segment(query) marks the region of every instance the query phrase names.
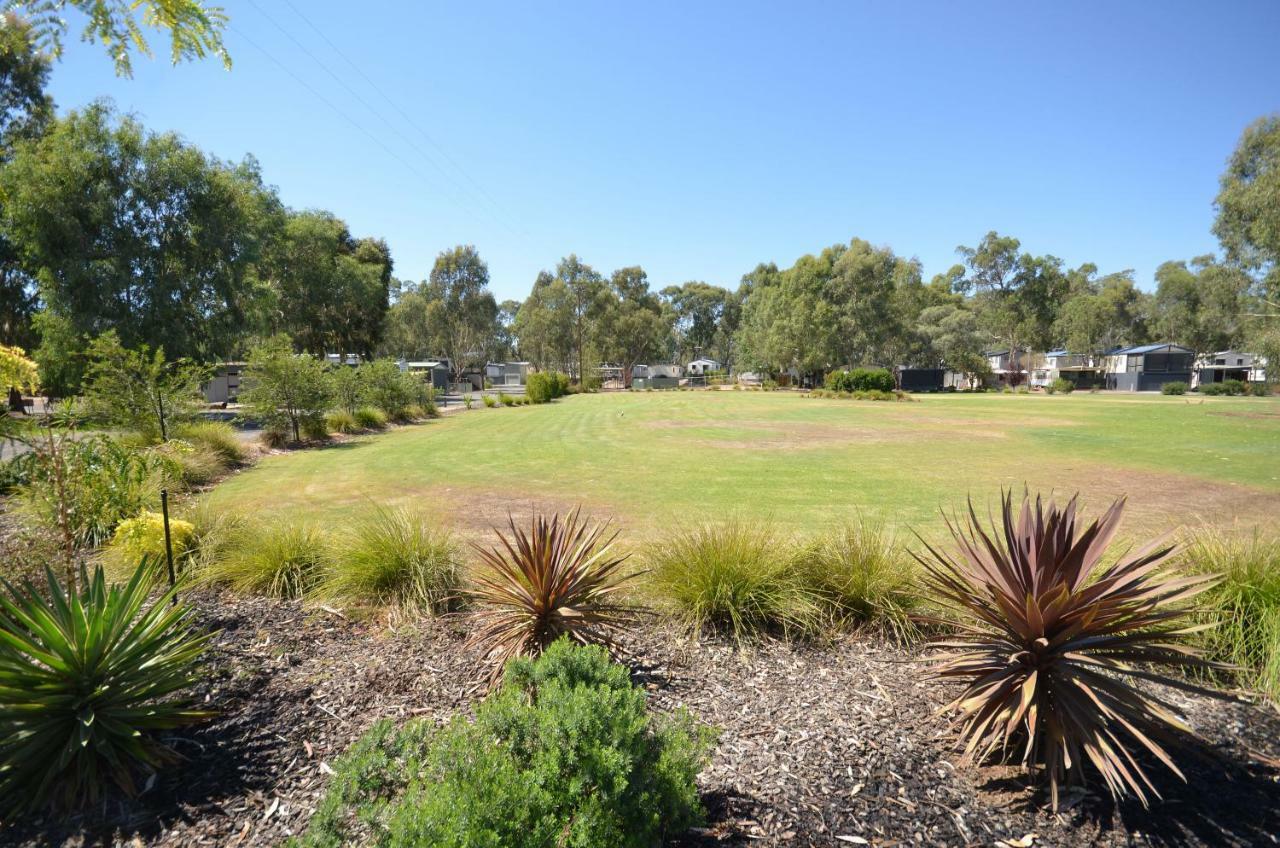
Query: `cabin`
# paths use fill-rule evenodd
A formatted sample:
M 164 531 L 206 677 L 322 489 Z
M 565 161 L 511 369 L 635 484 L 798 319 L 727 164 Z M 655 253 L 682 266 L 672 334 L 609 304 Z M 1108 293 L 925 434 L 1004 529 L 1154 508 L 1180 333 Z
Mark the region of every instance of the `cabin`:
M 401 371 L 419 375 L 434 388 L 441 391 L 447 391 L 452 371 L 448 358 L 442 358 L 433 360 L 409 361 L 401 360 L 397 363 Z
M 1043 356 L 1020 348 L 1011 357 L 1009 349 L 985 352 L 984 356 L 987 360 L 991 375 L 989 383 L 995 387 L 1017 386 L 1029 380 L 1032 372 L 1043 366 Z
M 486 364 L 484 371 L 484 378 L 492 388 L 515 387 L 522 387 L 526 385 L 529 373 L 532 367 L 530 362 L 524 361 L 513 362 L 491 363 Z
M 902 391 L 911 392 L 938 392 L 947 389 L 948 369 L 937 367 L 918 367 L 900 366 L 896 371 L 898 386 Z
M 666 364 L 662 365 L 637 365 L 632 368 L 632 388 L 639 389 L 654 389 L 678 387 L 683 373 L 683 367 L 677 364 Z
M 247 364 L 243 362 L 228 362 L 217 365 L 212 376 L 203 386 L 203 390 L 206 401 L 210 404 L 224 406 L 229 403 L 237 403 L 242 381 L 242 377 Z
M 1062 349 L 1047 352 L 1041 357 L 1039 366 L 1032 369 L 1029 383 L 1034 387 L 1045 388 L 1058 379 L 1068 380 L 1076 386 L 1090 388 L 1105 384 L 1105 369 L 1098 358 L 1088 354 L 1078 354 Z
M 1192 380 L 1194 352 L 1190 348 L 1170 343 L 1157 343 L 1113 350 L 1106 355 L 1106 388 L 1123 391 L 1159 391 L 1166 383 L 1181 382 L 1190 385 Z
M 690 377 L 699 376 L 705 376 L 710 373 L 721 371 L 723 366 L 718 361 L 708 358 L 700 358 L 688 363 L 686 368 L 686 372 Z
M 1192 387 L 1235 380 L 1246 382 L 1264 382 L 1266 378 L 1265 372 L 1266 358 L 1250 353 L 1229 350 L 1201 355 L 1196 359 Z

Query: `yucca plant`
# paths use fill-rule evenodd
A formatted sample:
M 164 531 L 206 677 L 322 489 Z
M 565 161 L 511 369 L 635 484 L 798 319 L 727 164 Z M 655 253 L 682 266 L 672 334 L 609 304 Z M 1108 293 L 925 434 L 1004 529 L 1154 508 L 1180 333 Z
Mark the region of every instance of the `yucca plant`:
M 917 556 L 940 600 L 958 613 L 957 633 L 937 641 L 936 674 L 965 681 L 965 689 L 947 708 L 956 713 L 968 756 L 979 760 L 1021 745 L 1021 763 L 1046 777 L 1055 809 L 1063 782 L 1082 782 L 1085 761 L 1091 763 L 1116 798 L 1132 792 L 1146 806 L 1148 792 L 1160 796 L 1133 750 L 1136 744 L 1183 778 L 1164 746 L 1176 731 L 1189 732 L 1177 709 L 1142 684 L 1155 683 L 1203 692 L 1180 677 L 1163 676 L 1153 666 L 1204 668 L 1214 665 L 1185 644 L 1186 637 L 1208 626 L 1187 623 L 1187 601 L 1213 585 L 1213 575 L 1176 576 L 1166 572 L 1174 549 L 1160 539 L 1110 562 L 1104 557 L 1120 523 L 1125 499 L 1118 499 L 1101 517 L 1079 531 L 1076 496 L 1064 508 L 1024 495 L 1019 507 L 1010 492 L 1003 495 L 1001 523 L 988 534 L 969 505 L 969 527 L 947 520 L 958 550 L 953 556 L 926 544 L 930 557 Z
M 9 597 L 0 596 L 0 821 L 49 804 L 93 803 L 108 778 L 129 794 L 136 792 L 135 773 L 174 761 L 176 755 L 153 734 L 198 721 L 211 714 L 194 708 L 189 698 L 176 694 L 196 682 L 196 666 L 210 636 L 192 633 L 189 607 L 171 604 L 168 593 L 146 606 L 154 566 L 143 561 L 126 584 L 108 584 L 100 567 L 90 576 L 81 568 L 80 592 L 66 591 L 49 570 L 47 593 L 26 582 L 20 589 L 2 580 Z
M 612 547 L 618 533 L 606 536 L 608 523 L 591 524 L 575 509 L 565 517 L 534 514 L 527 532 L 508 517 L 509 535 L 498 532 L 499 544 L 490 548 L 475 546 L 480 558 L 468 596 L 478 606 L 472 617 L 478 626 L 466 644 L 482 649 L 494 664 L 493 681 L 499 676 L 506 661 L 517 656 L 537 655 L 562 635 L 581 643 L 616 647 L 612 632 L 636 620 L 636 608 L 614 599 L 634 575 L 623 570 L 627 557 L 614 555 Z

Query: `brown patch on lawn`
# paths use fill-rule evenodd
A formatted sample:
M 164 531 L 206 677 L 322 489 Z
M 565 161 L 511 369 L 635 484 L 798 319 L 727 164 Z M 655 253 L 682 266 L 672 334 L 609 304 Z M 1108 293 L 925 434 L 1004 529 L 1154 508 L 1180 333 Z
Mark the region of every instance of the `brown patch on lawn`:
M 663 420 L 645 423 L 648 428 L 670 430 L 690 430 L 717 429 L 746 430 L 760 435 L 750 438 L 685 437 L 685 441 L 692 446 L 739 450 L 782 450 L 815 449 L 836 446 L 907 442 L 919 440 L 923 435 L 920 431 L 895 427 L 845 426 L 839 424 L 796 421 L 762 423 L 749 421 L 735 421 L 725 425 L 693 421 Z M 1005 439 L 1005 432 L 983 429 L 972 432 L 973 437 L 991 439 Z
M 1213 416 L 1268 420 L 1280 420 L 1280 411 L 1267 413 L 1268 412 L 1244 411 L 1217 411 L 1207 413 Z
M 400 493 L 397 500 L 430 503 L 425 508 L 447 523 L 465 539 L 476 542 L 487 542 L 495 539 L 494 529 L 508 530 L 508 518 L 514 519 L 518 527 L 527 523 L 535 513 L 564 515 L 581 506 L 583 516 L 599 520 L 612 519 L 615 526 L 623 524 L 608 505 L 542 495 L 534 495 L 507 490 L 484 489 L 465 487 L 433 486 L 424 493 Z

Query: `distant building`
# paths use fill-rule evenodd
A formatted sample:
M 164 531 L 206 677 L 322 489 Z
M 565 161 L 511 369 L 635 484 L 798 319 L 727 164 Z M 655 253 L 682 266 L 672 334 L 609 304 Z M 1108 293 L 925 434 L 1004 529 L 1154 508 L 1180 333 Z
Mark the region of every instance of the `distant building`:
M 420 375 L 435 389 L 447 392 L 452 371 L 448 358 L 441 359 L 413 361 L 399 360 L 398 365 L 402 371 Z
M 690 376 L 704 376 L 711 372 L 716 372 L 722 369 L 722 364 L 713 359 L 707 358 L 699 358 L 687 364 L 687 374 Z
M 1245 382 L 1265 382 L 1266 358 L 1254 354 L 1230 350 L 1202 355 L 1196 359 L 1192 385 L 1195 387 L 1232 380 L 1237 380 Z
M 342 365 L 353 367 L 360 365 L 361 361 L 360 357 L 355 354 L 326 353 L 324 358 L 327 364 L 335 366 Z
M 678 386 L 683 375 L 683 367 L 677 364 L 659 364 L 657 365 L 635 365 L 632 369 L 632 387 L 637 389 L 658 388 L 673 388 Z
M 1011 357 L 1009 349 L 985 352 L 984 356 L 987 360 L 991 375 L 990 381 L 996 386 L 1017 386 L 1029 380 L 1033 371 L 1043 366 L 1043 356 L 1024 349 L 1018 349 Z
M 247 364 L 243 362 L 229 362 L 218 365 L 215 369 L 213 375 L 203 388 L 206 401 L 211 404 L 225 404 L 238 402 L 238 396 L 241 386 L 242 376 Z
M 488 363 L 485 367 L 484 377 L 493 388 L 524 386 L 527 382 L 528 375 L 532 366 L 530 362 L 524 361 L 517 362 Z
M 1159 391 L 1167 382 L 1183 382 L 1189 385 L 1192 381 L 1194 352 L 1190 348 L 1170 343 L 1157 343 L 1115 350 L 1106 354 L 1106 388 L 1124 391 Z
M 1105 383 L 1105 369 L 1100 358 L 1087 354 L 1078 354 L 1063 350 L 1052 350 L 1040 357 L 1040 365 L 1031 371 L 1030 385 L 1045 388 L 1058 379 L 1065 379 L 1079 387 L 1092 387 Z

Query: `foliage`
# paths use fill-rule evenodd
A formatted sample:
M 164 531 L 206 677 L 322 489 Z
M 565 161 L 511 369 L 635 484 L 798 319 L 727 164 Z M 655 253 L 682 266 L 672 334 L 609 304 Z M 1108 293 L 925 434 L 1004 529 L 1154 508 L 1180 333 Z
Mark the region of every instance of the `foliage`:
M 79 36 L 81 41 L 101 43 L 114 63 L 118 76 L 132 77 L 132 52 L 148 57 L 152 55 L 145 33 L 146 29 L 164 29 L 169 31 L 171 61 L 175 64 L 212 55 L 218 57 L 227 69 L 231 68 L 231 60 L 222 42 L 222 33 L 227 25 L 227 17 L 220 7 L 209 6 L 199 0 L 29 0 L 21 4 L 24 15 L 31 20 L 33 35 L 39 45 L 57 58 L 61 58 L 64 38 L 70 25 L 63 15 L 68 8 L 73 8 L 89 18 Z
M 1046 390 L 1054 393 L 1071 394 L 1075 389 L 1075 384 L 1071 380 L 1059 377 L 1052 381 L 1049 385 Z
M 1162 384 L 1161 389 L 1162 394 L 1167 395 L 1184 395 L 1188 390 L 1188 385 L 1182 381 L 1171 381 Z
M 342 434 L 350 434 L 358 431 L 362 428 L 352 413 L 344 409 L 336 409 L 325 416 L 326 427 L 329 431 Z
M 386 414 L 376 407 L 369 406 L 365 406 L 357 409 L 354 417 L 357 424 L 364 429 L 377 430 L 384 429 L 387 425 L 387 418 Z
M 1197 352 L 1218 351 L 1238 346 L 1244 339 L 1244 313 L 1251 281 L 1247 273 L 1235 266 L 1220 263 L 1212 256 L 1199 256 L 1187 262 L 1165 262 L 1158 267 L 1155 274 L 1157 287 L 1153 303 L 1152 331 L 1157 337 L 1175 339 Z
M 208 484 L 223 475 L 227 469 L 228 464 L 221 454 L 203 445 L 192 444 L 183 440 L 173 439 L 152 449 L 153 453 L 164 463 L 169 471 L 169 482 L 190 487 L 198 487 Z
M 167 569 L 163 518 L 162 513 L 147 511 L 119 523 L 107 549 L 109 560 L 117 564 L 125 564 L 131 570 L 144 561 L 151 563 L 154 569 Z M 172 516 L 170 522 L 170 540 L 175 564 L 190 550 L 195 530 L 195 524 Z
M 205 449 L 217 455 L 229 466 L 243 464 L 247 458 L 247 451 L 244 444 L 238 436 L 234 427 L 227 423 L 218 421 L 198 421 L 179 425 L 175 430 L 176 437 L 197 447 Z
M 1259 119 L 1246 128 L 1222 175 L 1220 191 L 1216 199 L 1218 214 L 1213 228 L 1226 250 L 1228 258 L 1249 268 L 1267 272 L 1280 265 L 1280 211 L 1274 199 L 1280 195 L 1280 115 L 1270 115 Z
M 509 658 L 540 653 L 562 635 L 581 643 L 613 646 L 612 632 L 634 621 L 634 609 L 615 598 L 633 576 L 622 571 L 627 557 L 614 555 L 613 546 L 617 533 L 606 537 L 607 524 L 592 524 L 576 509 L 565 517 L 534 514 L 528 530 L 516 525 L 514 518 L 509 518 L 509 535 L 498 532 L 498 544 L 489 548 L 475 547 L 481 559 L 473 573 L 468 597 L 478 606 L 473 616 L 476 626 L 467 644 L 482 649 L 489 660 L 496 661 L 495 677 Z
M 1063 508 L 1024 495 L 1019 506 L 1010 492 L 1003 497 L 1001 519 L 988 534 L 970 504 L 968 529 L 948 521 L 958 551 L 948 555 L 925 543 L 930 557 L 920 557 L 930 587 L 960 618 L 957 632 L 936 642 L 935 673 L 965 682 L 965 690 L 949 707 L 957 712 L 967 755 L 981 759 L 1021 744 L 1023 765 L 1044 772 L 1055 809 L 1063 782 L 1079 778 L 1087 760 L 1116 797 L 1133 792 L 1144 804 L 1155 789 L 1131 751 L 1135 746 L 1152 754 L 1181 776 L 1162 744 L 1174 730 L 1186 730 L 1173 705 L 1141 685 L 1149 680 L 1187 689 L 1181 679 L 1159 675 L 1156 665 L 1192 670 L 1214 667 L 1184 643 L 1198 628 L 1188 624 L 1186 602 L 1209 588 L 1214 576 L 1165 576 L 1174 549 L 1158 541 L 1111 559 L 1106 551 L 1118 528 L 1125 500 L 1121 499 L 1087 527 L 1078 530 L 1076 497 Z
M 324 416 L 317 416 L 304 419 L 301 425 L 301 433 L 303 438 L 308 441 L 317 442 L 322 442 L 330 439 L 330 433 Z
M 595 349 L 604 360 L 618 364 L 623 368 L 624 380 L 628 380 L 634 366 L 648 360 L 667 356 L 674 315 L 663 304 L 659 296 L 650 291 L 647 275 L 641 267 L 634 266 L 616 270 L 611 277 L 608 287 L 600 293 L 598 339 Z M 589 371 L 579 372 L 580 379 L 587 379 Z
M 39 375 L 36 363 L 26 357 L 24 349 L 0 344 L 0 390 L 15 388 L 33 395 L 39 388 Z
M 531 403 L 538 404 L 550 402 L 553 396 L 553 382 L 549 374 L 539 372 L 528 375 L 526 386 L 526 396 Z
M 0 596 L 0 805 L 0 818 L 8 819 L 52 802 L 65 806 L 94 804 L 108 778 L 128 794 L 136 793 L 135 773 L 171 763 L 177 756 L 156 739 L 156 734 L 203 719 L 210 714 L 194 709 L 189 698 L 175 694 L 197 682 L 196 666 L 209 637 L 192 633 L 190 608 L 170 605 L 167 593 L 148 606 L 150 564 L 142 562 L 125 585 L 108 585 L 100 568 L 91 577 L 82 569 L 80 592 L 67 591 L 48 570 L 46 592 L 29 583 L 19 588 L 4 582 L 8 597 Z
M 379 722 L 337 762 L 333 780 L 305 835 L 296 843 L 301 848 L 329 848 L 361 842 L 383 846 L 523 846 L 527 848 L 556 848 L 560 846 L 617 846 L 621 848 L 651 848 L 699 823 L 702 813 L 694 778 L 705 764 L 713 735 L 696 727 L 685 711 L 663 718 L 646 713 L 644 691 L 631 683 L 626 668 L 610 663 L 605 650 L 558 641 L 536 660 L 512 660 L 500 691 L 477 706 L 474 724 L 459 716 L 441 729 L 431 720 L 413 720 L 398 730 L 388 721 Z
M 114 330 L 110 330 L 93 340 L 87 351 L 89 363 L 85 374 L 84 395 L 90 413 L 104 422 L 136 432 L 150 440 L 164 441 L 169 438 L 172 424 L 191 420 L 204 400 L 200 382 L 207 376 L 206 370 L 186 360 L 166 361 L 163 348 L 152 349 L 144 343 L 135 350 L 124 348 Z
M 498 401 L 491 394 L 483 394 L 482 399 L 483 403 L 486 408 L 493 408 L 498 405 Z
M 352 414 L 363 404 L 366 396 L 363 369 L 357 366 L 340 365 L 329 370 L 330 396 L 336 410 Z
M 465 409 L 469 410 L 473 408 L 474 401 L 474 397 L 470 392 L 462 394 L 462 398 Z
M 845 392 L 872 391 L 893 392 L 896 388 L 896 384 L 892 373 L 883 369 L 865 369 L 860 368 L 851 370 L 837 370 L 828 374 L 825 381 L 826 388 L 836 391 Z
M 818 596 L 826 614 L 836 626 L 870 626 L 880 628 L 902 642 L 913 640 L 919 631 L 912 616 L 920 610 L 922 599 L 913 562 L 897 544 L 892 534 L 881 524 L 859 519 L 824 535 L 804 546 L 799 553 L 797 566 L 803 584 Z
M 316 526 L 307 523 L 282 520 L 261 521 L 243 521 L 229 528 L 225 539 L 221 540 L 219 556 L 203 558 L 197 578 L 204 582 L 226 585 L 235 592 L 281 598 L 300 598 L 314 591 L 329 568 L 331 561 L 331 542 Z
M 1230 664 L 1236 671 L 1237 678 L 1243 685 L 1259 690 L 1280 704 L 1280 538 L 1258 535 L 1239 537 L 1206 528 L 1190 536 L 1180 558 L 1192 572 L 1222 576 L 1221 580 L 1206 593 L 1198 617 L 1215 626 L 1201 634 L 1200 640 L 1211 658 Z
M 303 424 L 321 423 L 330 403 L 329 385 L 324 364 L 312 356 L 295 354 L 288 336 L 276 336 L 251 349 L 244 375 L 244 387 L 239 397 L 249 414 L 262 420 L 268 428 L 289 431 L 294 441 L 301 441 Z
M 1203 395 L 1219 395 L 1242 396 L 1247 395 L 1250 391 L 1249 383 L 1239 380 L 1225 380 L 1217 383 L 1204 383 L 1200 385 L 1199 390 Z
M 448 532 L 438 529 L 422 514 L 403 507 L 391 507 L 378 505 L 354 519 L 343 537 L 337 540 L 331 564 L 316 591 L 317 595 L 346 603 L 363 603 L 396 608 L 405 613 L 443 613 L 456 603 L 462 580 L 462 563 L 458 546 Z
M 391 420 L 406 420 L 408 408 L 422 401 L 427 387 L 421 377 L 406 371 L 401 371 L 397 363 L 391 360 L 383 359 L 359 366 L 364 384 L 364 396 L 367 403 L 383 412 Z
M 802 634 L 814 628 L 821 618 L 823 598 L 808 582 L 791 544 L 766 523 L 753 524 L 731 521 L 680 532 L 654 546 L 648 554 L 649 584 L 655 595 L 692 628 L 728 632 L 740 641 L 767 631 L 780 631 L 785 634 Z
M 498 401 L 502 406 L 511 406 L 515 405 L 515 399 L 510 395 L 504 392 L 499 392 Z

